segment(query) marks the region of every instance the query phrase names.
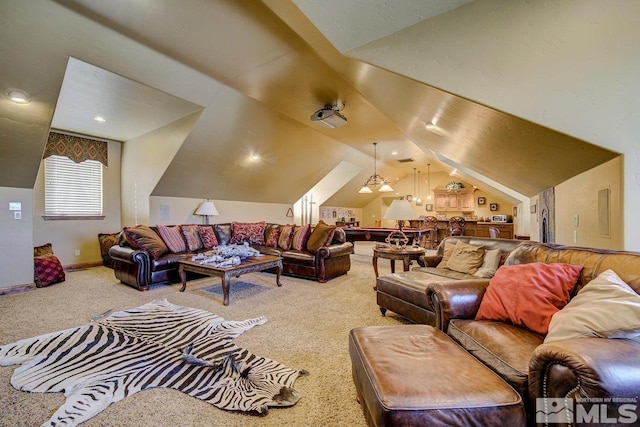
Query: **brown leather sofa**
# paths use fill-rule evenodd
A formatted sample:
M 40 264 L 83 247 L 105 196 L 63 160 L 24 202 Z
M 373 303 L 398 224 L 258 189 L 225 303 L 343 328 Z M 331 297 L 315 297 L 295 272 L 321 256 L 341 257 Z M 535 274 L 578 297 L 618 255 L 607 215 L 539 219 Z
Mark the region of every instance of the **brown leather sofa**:
M 389 274 L 378 277 L 376 283 L 376 295 L 377 303 L 383 315 L 390 310 L 416 323 L 436 326 L 437 320 L 435 310 L 426 295 L 427 286 L 434 282 L 444 282 L 455 281 L 478 280 L 478 277 L 445 268 L 436 268 L 443 258 L 445 245 L 454 245 L 459 241 L 476 246 L 483 246 L 486 250 L 499 249 L 504 257 L 524 241 L 519 240 L 503 239 L 496 239 L 467 236 L 456 236 L 443 239 L 438 246 L 436 254 L 422 257 L 418 262 L 420 266 L 409 271 Z M 483 282 L 488 283 L 488 278 Z
M 567 339 L 544 343 L 545 336 L 527 329 L 504 322 L 485 320 L 474 320 L 488 285 L 488 280 L 464 280 L 456 282 L 435 282 L 428 285 L 426 293 L 436 315 L 436 324 L 466 350 L 499 375 L 521 395 L 525 403 L 530 425 L 534 422 L 536 411 L 536 398 L 589 398 L 593 402 L 607 402 L 608 417 L 617 417 L 619 406 L 638 398 L 640 387 L 640 343 L 629 339 L 611 339 L 590 337 Z M 584 266 L 571 297 L 606 269 L 611 269 L 636 292 L 640 294 L 640 253 L 635 253 L 524 242 L 513 250 L 505 262 L 507 266 L 536 262 L 549 263 L 565 263 Z M 640 415 L 637 406 L 636 417 Z
M 283 274 L 298 277 L 315 280 L 321 283 L 347 273 L 350 269 L 350 255 L 353 251 L 353 244 L 346 241 L 346 236 L 342 228 L 336 228 L 331 244 L 321 247 L 315 254 L 311 252 L 291 249 L 287 250 L 259 245 L 251 245 L 256 249 L 265 254 L 281 255 L 283 259 Z M 113 261 L 115 277 L 123 283 L 142 291 L 148 290 L 150 285 L 160 283 L 174 283 L 180 280 L 178 272 L 178 261 L 193 255 L 193 252 L 167 253 L 154 259 L 147 251 L 132 248 L 121 233 L 118 244 L 109 248 L 109 255 Z M 228 244 L 232 236 L 232 223 L 211 224 L 219 244 Z M 265 235 L 270 228 L 281 226 L 279 224 L 267 223 L 265 229 Z M 156 232 L 157 227 L 149 227 Z

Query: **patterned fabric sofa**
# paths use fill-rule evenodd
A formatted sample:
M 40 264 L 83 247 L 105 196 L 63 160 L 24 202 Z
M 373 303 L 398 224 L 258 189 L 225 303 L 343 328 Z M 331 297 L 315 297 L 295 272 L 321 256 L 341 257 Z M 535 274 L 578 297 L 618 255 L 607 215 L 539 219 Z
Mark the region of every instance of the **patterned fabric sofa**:
M 431 325 L 437 327 L 435 309 L 427 298 L 426 293 L 427 286 L 434 282 L 442 282 L 476 280 L 490 278 L 498 267 L 503 264 L 508 254 L 523 242 L 519 240 L 482 238 L 467 236 L 457 236 L 444 238 L 439 245 L 436 254 L 424 256 L 418 261 L 420 266 L 408 271 L 379 276 L 376 283 L 376 300 L 383 315 L 390 310 L 416 323 Z M 467 249 L 465 253 L 471 261 L 460 258 L 462 261 L 447 267 L 458 242 Z M 482 252 L 477 252 L 474 248 L 481 248 Z
M 197 225 L 191 224 L 168 226 L 147 226 L 125 227 L 120 234 L 118 244 L 109 248 L 109 256 L 113 260 L 115 276 L 123 283 L 140 290 L 148 290 L 151 284 L 179 282 L 178 261 L 218 245 L 247 243 L 262 253 L 283 256 L 283 274 L 315 280 L 321 283 L 347 273 L 350 269 L 350 255 L 353 251 L 353 244 L 346 241 L 346 235 L 342 229 L 319 222 L 315 227 L 307 226 L 284 225 L 262 222 L 246 223 L 233 222 L 209 225 Z

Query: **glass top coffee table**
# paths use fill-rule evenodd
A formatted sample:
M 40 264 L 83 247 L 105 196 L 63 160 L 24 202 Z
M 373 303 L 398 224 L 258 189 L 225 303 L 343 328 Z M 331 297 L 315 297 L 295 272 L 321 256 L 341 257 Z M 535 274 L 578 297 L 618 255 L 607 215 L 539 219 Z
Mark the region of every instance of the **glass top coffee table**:
M 283 269 L 282 257 L 273 255 L 266 255 L 258 257 L 249 257 L 237 265 L 222 267 L 216 267 L 212 265 L 201 264 L 197 261 L 186 259 L 178 261 L 180 274 L 182 285 L 180 292 L 184 292 L 186 288 L 186 273 L 191 272 L 205 275 L 213 277 L 220 277 L 222 280 L 223 302 L 225 306 L 229 305 L 230 280 L 232 276 L 238 277 L 243 274 L 267 270 L 272 268 L 276 268 L 276 283 L 278 287 L 281 287 L 280 277 Z

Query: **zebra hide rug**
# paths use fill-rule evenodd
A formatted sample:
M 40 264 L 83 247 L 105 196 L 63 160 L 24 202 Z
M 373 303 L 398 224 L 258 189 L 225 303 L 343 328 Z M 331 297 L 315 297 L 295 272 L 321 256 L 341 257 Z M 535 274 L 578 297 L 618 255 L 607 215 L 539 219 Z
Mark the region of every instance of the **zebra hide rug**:
M 232 343 L 233 339 L 255 326 L 266 323 L 266 318 L 260 317 L 243 321 L 228 321 L 207 311 L 174 305 L 165 300 L 156 300 L 140 307 L 115 313 L 101 319 L 96 319 L 84 326 L 47 334 L 0 346 L 0 365 L 22 364 L 14 372 L 10 382 L 16 389 L 31 392 L 65 392 L 66 401 L 43 426 L 74 426 L 91 418 L 113 403 L 146 389 L 161 387 L 175 389 L 224 409 L 266 415 L 269 407 L 294 405 L 301 396 L 292 386 L 298 376 L 307 372 L 293 370 L 269 359 L 256 356 Z

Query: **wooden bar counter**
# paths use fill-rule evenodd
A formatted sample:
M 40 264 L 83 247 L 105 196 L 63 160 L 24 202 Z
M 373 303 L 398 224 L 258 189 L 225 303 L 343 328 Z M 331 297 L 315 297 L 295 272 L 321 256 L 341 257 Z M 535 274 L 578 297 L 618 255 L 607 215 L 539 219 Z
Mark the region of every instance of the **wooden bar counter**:
M 466 220 L 465 224 L 464 235 L 466 236 L 489 237 L 488 227 L 496 227 L 500 232 L 500 238 L 509 239 L 514 239 L 513 223 L 482 222 L 475 220 Z M 397 230 L 397 228 L 371 227 L 345 227 L 346 240 L 350 242 L 363 241 L 371 241 L 384 242 L 387 236 L 392 232 Z M 416 237 L 420 241 L 422 235 L 426 232 L 425 228 L 408 227 L 401 230 L 410 238 L 410 245 Z M 438 220 L 438 241 L 442 241 L 444 238 L 449 236 L 449 220 Z

